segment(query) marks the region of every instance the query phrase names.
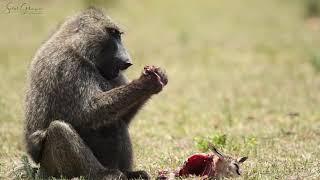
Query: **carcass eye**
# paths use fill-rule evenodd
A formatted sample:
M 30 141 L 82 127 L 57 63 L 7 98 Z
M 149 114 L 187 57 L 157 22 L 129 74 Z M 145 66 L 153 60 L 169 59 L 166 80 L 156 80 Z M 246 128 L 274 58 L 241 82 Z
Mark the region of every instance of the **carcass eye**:
M 236 173 L 239 175 L 241 175 L 239 168 L 239 165 L 234 163 L 234 164 L 236 168 Z

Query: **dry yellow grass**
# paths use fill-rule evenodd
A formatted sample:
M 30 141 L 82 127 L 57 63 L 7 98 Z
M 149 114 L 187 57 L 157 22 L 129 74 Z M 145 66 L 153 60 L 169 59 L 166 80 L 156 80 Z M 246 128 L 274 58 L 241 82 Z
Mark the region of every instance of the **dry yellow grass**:
M 268 0 L 248 0 L 244 1 L 222 0 L 187 1 L 179 0 L 145 1 L 127 0 L 119 2 L 115 1 L 110 5 L 106 3 L 99 3 L 100 7 L 106 8 L 107 13 L 123 25 L 126 32 L 124 41 L 131 53 L 135 64 L 128 72 L 128 76 L 132 79 L 138 76 L 145 64 L 156 64 L 165 68 L 170 78 L 168 86 L 163 92 L 149 102 L 136 118 L 130 129 L 134 145 L 136 169 L 145 169 L 155 177 L 159 169 L 176 168 L 189 154 L 199 151 L 194 144 L 194 138 L 210 136 L 217 134 L 226 134 L 227 140 L 223 148 L 225 152 L 235 155 L 249 155 L 249 160 L 244 165 L 243 179 L 287 179 L 291 178 L 314 179 L 320 178 L 320 94 L 320 77 L 313 68 L 309 60 L 311 56 L 319 50 L 320 41 L 319 22 L 307 23 L 304 18 L 304 7 L 302 2 L 297 0 Z M 34 52 L 64 18 L 87 6 L 79 1 L 28 1 L 32 6 L 44 8 L 42 15 L 0 14 L 0 163 L 0 178 L 5 176 L 12 166 L 24 154 L 22 138 L 23 112 L 23 102 L 26 72 Z M 3 1 L 0 1 L 0 8 L 4 7 Z

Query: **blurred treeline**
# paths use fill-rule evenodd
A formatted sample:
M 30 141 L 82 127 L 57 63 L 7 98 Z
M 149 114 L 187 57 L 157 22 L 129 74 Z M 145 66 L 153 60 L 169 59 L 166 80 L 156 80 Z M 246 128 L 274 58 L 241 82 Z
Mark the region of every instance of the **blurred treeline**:
M 320 0 L 305 0 L 306 12 L 305 11 L 306 17 L 319 17 L 320 15 Z

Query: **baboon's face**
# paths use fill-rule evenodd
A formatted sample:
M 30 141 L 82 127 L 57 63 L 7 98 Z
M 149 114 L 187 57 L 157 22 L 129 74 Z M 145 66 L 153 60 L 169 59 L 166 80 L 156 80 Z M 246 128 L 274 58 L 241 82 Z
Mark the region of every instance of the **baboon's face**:
M 96 66 L 102 75 L 107 79 L 112 79 L 117 77 L 120 71 L 127 69 L 132 63 L 129 55 L 126 49 L 123 45 L 121 39 L 122 32 L 118 26 L 112 21 L 110 17 L 104 15 L 102 11 L 92 8 L 91 8 L 76 16 L 73 20 L 69 25 L 74 30 L 72 45 L 79 54 L 93 62 Z
M 123 45 L 121 41 L 121 37 L 122 33 L 117 29 L 113 28 L 108 28 L 107 26 L 106 31 L 108 34 L 108 39 L 104 42 L 101 44 L 102 48 L 100 53 L 96 60 L 96 64 L 102 75 L 107 79 L 112 79 L 118 76 L 119 72 L 126 69 L 130 66 L 132 65 L 132 63 L 129 55 L 126 49 Z

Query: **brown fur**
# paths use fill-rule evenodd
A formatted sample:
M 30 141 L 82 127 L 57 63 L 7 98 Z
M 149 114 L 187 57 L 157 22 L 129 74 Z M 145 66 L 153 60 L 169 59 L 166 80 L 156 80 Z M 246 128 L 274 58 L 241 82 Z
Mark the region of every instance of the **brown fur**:
M 27 151 L 35 162 L 40 164 L 41 169 L 46 176 L 67 177 L 85 176 L 92 179 L 128 178 L 149 177 L 145 171 L 132 171 L 132 151 L 130 139 L 128 132 L 128 126 L 133 117 L 147 100 L 154 94 L 158 93 L 167 82 L 167 78 L 161 69 L 154 67 L 145 69 L 140 77 L 130 83 L 118 68 L 119 61 L 114 62 L 113 51 L 106 50 L 113 37 L 108 30 L 115 28 L 116 32 L 121 31 L 113 21 L 100 10 L 90 8 L 66 20 L 52 37 L 41 46 L 33 59 L 30 69 L 26 99 L 25 118 L 25 139 Z M 125 58 L 129 58 L 121 43 L 120 50 L 124 51 Z

